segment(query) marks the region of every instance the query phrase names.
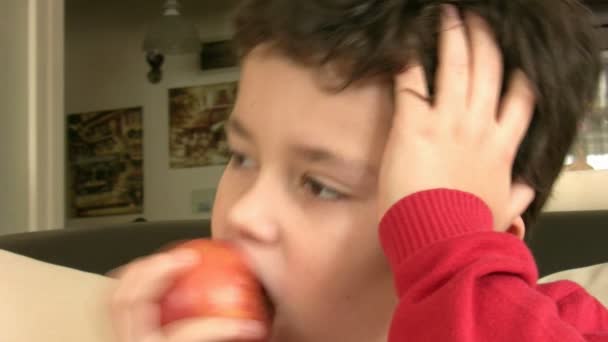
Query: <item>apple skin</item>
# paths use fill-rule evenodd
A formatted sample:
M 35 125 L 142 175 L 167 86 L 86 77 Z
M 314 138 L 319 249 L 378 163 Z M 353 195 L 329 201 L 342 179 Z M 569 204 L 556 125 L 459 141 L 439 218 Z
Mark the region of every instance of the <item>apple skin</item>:
M 175 282 L 160 301 L 161 325 L 165 325 L 181 319 L 192 318 L 225 318 L 261 321 L 268 329 L 270 325 L 269 310 L 262 286 L 238 249 L 228 242 L 216 240 L 202 239 L 197 239 L 181 243 L 170 248 L 170 250 L 183 249 L 189 249 L 199 254 L 200 262 L 178 277 Z

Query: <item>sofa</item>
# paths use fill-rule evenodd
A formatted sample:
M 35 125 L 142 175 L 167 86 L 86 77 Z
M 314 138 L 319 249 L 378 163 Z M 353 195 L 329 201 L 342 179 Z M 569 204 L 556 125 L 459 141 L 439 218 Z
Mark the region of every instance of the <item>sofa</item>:
M 88 228 L 77 228 L 16 234 L 0 236 L 0 248 L 18 254 L 49 263 L 63 266 L 86 272 L 104 275 L 109 271 L 127 263 L 138 257 L 148 255 L 175 241 L 191 239 L 210 236 L 210 228 L 208 220 L 190 220 L 185 221 L 143 222 Z
M 72 229 L 8 235 L 0 237 L 0 342 L 115 342 L 107 313 L 107 298 L 115 283 L 106 273 L 136 258 L 151 254 L 176 241 L 210 236 L 209 222 L 204 220 L 166 222 L 132 223 L 107 227 Z M 608 211 L 546 213 L 536 225 L 527 241 L 538 262 L 542 282 L 566 279 L 579 282 L 608 307 L 608 249 L 605 245 L 608 240 Z

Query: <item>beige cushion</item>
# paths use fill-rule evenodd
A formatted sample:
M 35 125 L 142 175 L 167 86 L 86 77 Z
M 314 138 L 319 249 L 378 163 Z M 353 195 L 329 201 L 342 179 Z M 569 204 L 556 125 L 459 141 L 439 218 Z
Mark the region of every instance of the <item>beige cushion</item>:
M 564 271 L 550 275 L 541 279 L 540 282 L 543 283 L 564 279 L 573 281 L 584 287 L 588 292 L 596 297 L 604 306 L 608 307 L 608 263 L 598 265 Z
M 106 308 L 105 299 L 113 281 L 104 277 L 46 263 L 0 250 L 0 341 L 16 342 L 114 342 Z

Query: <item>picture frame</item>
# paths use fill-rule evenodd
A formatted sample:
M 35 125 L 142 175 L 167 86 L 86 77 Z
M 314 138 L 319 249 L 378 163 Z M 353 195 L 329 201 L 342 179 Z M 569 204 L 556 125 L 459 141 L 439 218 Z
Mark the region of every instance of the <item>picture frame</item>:
M 78 218 L 116 215 L 139 214 L 143 212 L 143 107 L 129 107 L 125 108 L 71 114 L 67 116 L 68 178 L 68 194 L 71 217 Z
M 230 158 L 230 154 L 224 129 L 224 125 L 233 109 L 238 89 L 238 81 L 225 82 L 194 86 L 169 89 L 169 168 L 176 169 L 202 167 L 227 164 Z
M 238 67 L 238 58 L 235 46 L 234 45 L 234 41 L 229 39 L 225 39 L 221 40 L 216 40 L 205 42 L 202 45 L 200 56 L 200 67 L 202 71 L 208 71 L 220 69 L 233 68 Z

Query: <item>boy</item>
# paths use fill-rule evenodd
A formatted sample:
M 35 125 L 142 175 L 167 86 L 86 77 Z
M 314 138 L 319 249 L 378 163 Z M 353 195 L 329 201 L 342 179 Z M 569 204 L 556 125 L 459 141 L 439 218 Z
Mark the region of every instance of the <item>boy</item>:
M 243 65 L 239 97 L 226 131 L 234 155 L 220 182 L 212 220 L 213 238 L 232 240 L 241 247 L 270 296 L 276 310 L 270 341 L 290 342 L 335 341 L 608 341 L 608 313 L 598 302 L 573 283 L 562 282 L 538 287 L 535 263 L 522 240 L 525 229 L 542 208 L 573 139 L 576 126 L 595 94 L 599 63 L 586 13 L 577 2 L 566 0 L 452 1 L 458 8 L 440 1 L 250 0 L 241 6 L 235 28 Z M 120 341 L 140 342 L 183 341 L 229 341 L 255 338 L 265 334 L 257 323 L 218 319 L 188 320 L 161 330 L 158 324 L 158 299 L 177 275 L 192 265 L 192 255 L 166 253 L 138 261 L 122 270 L 111 308 Z

